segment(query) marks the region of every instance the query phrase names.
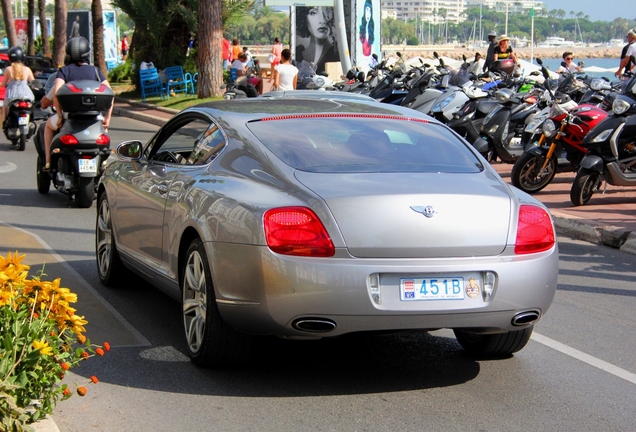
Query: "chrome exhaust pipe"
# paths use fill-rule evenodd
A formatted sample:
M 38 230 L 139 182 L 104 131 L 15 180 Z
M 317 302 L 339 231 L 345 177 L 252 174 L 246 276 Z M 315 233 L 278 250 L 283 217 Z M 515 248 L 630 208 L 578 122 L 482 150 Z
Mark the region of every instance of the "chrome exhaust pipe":
M 310 333 L 327 333 L 333 331 L 336 327 L 336 323 L 332 320 L 321 318 L 301 318 L 296 320 L 292 323 L 292 327 L 297 330 Z
M 537 311 L 526 311 L 517 314 L 513 317 L 511 323 L 515 326 L 525 326 L 533 324 L 540 319 L 540 313 Z

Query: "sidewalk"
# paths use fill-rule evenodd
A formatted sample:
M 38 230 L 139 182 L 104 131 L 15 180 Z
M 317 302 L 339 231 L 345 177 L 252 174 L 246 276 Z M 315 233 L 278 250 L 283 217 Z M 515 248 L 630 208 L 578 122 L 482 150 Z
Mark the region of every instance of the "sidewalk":
M 558 233 L 570 236 L 597 244 L 604 244 L 636 255 L 636 187 L 620 187 L 608 185 L 605 194 L 599 192 L 593 196 L 588 204 L 575 208 L 570 201 L 570 188 L 576 173 L 559 173 L 550 185 L 534 196 L 549 208 L 554 218 Z M 115 101 L 114 114 L 161 126 L 178 111 L 116 97 Z M 497 163 L 492 165 L 505 181 L 510 181 L 511 164 Z M 270 91 L 271 84 L 265 79 L 264 92 Z

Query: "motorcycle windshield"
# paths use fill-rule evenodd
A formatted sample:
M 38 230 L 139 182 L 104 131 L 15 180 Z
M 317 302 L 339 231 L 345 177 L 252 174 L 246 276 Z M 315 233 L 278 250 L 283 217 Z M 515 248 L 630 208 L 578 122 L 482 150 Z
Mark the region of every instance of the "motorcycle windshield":
M 449 84 L 451 85 L 460 87 L 461 86 L 467 82 L 470 81 L 470 77 L 468 71 L 464 69 L 459 70 L 461 71 L 452 71 L 450 75 Z

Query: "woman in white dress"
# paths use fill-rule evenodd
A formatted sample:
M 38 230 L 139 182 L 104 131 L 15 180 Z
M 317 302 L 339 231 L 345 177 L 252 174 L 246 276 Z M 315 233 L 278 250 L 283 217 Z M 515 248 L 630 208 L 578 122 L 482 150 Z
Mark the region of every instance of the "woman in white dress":
M 281 63 L 275 67 L 274 87 L 279 90 L 296 90 L 298 74 L 298 69 L 291 64 L 291 51 L 288 49 L 283 49 L 281 53 Z
M 22 63 L 24 59 L 24 52 L 22 48 L 17 46 L 11 48 L 7 53 L 11 64 L 5 68 L 3 79 L 0 86 L 6 87 L 5 99 L 2 108 L 2 123 L 6 118 L 7 107 L 13 99 L 18 99 L 25 98 L 32 101 L 35 99 L 32 91 L 28 84 L 35 79 L 33 73 L 30 68 L 26 66 Z

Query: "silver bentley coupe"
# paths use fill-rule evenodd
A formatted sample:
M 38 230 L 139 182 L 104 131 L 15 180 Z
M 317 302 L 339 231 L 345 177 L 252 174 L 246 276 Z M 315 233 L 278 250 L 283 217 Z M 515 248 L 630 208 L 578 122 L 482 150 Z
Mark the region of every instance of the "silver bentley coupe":
M 180 302 L 187 353 L 195 364 L 212 368 L 245 361 L 258 334 L 302 339 L 332 337 L 355 332 L 407 332 L 452 328 L 460 345 L 472 356 L 507 357 L 526 346 L 535 324 L 549 308 L 557 287 L 558 251 L 552 217 L 542 203 L 505 183 L 476 151 L 449 128 L 414 110 L 361 100 L 329 98 L 256 98 L 200 104 L 176 114 L 146 143 L 130 140 L 119 145 L 99 184 L 96 229 L 97 268 L 103 285 L 118 285 L 130 270 Z

